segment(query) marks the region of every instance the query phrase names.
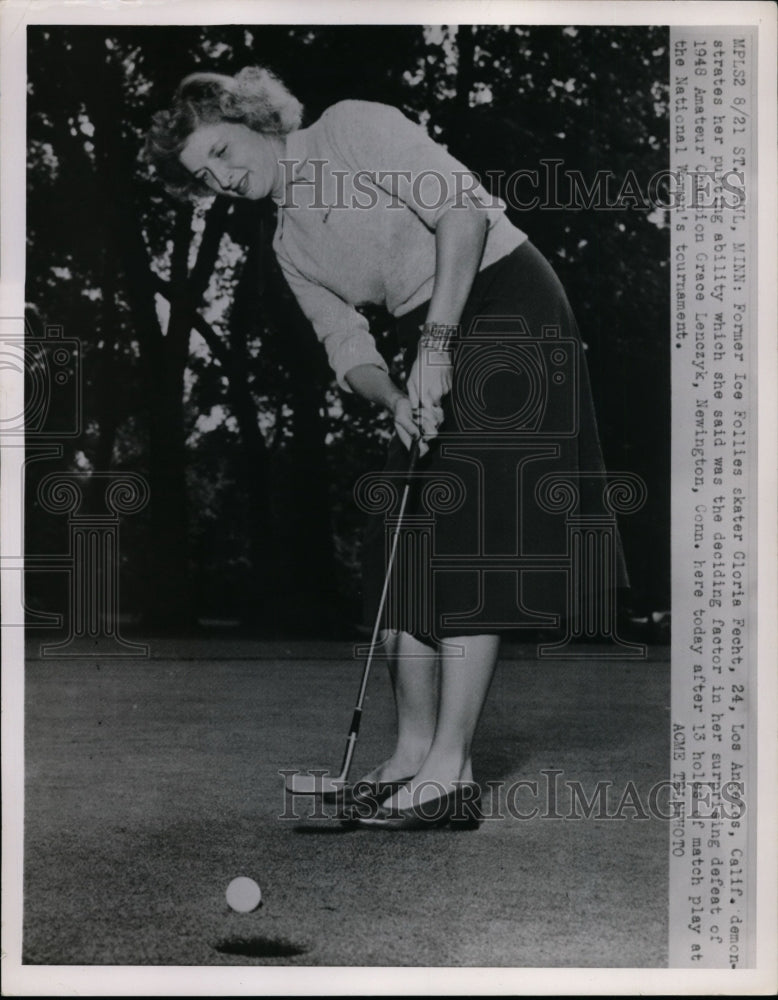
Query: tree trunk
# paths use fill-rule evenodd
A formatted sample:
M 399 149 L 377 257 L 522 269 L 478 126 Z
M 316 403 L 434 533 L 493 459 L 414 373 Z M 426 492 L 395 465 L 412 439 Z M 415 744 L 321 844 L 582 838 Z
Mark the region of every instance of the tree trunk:
M 289 468 L 290 506 L 287 512 L 287 520 L 290 527 L 288 556 L 289 560 L 290 609 L 294 626 L 318 633 L 336 630 L 339 611 L 336 605 L 335 562 L 331 513 L 330 482 L 326 447 L 325 392 L 315 335 L 309 322 L 283 283 L 282 275 L 274 267 L 267 289 L 266 302 L 273 302 L 272 310 L 290 380 L 293 415 L 293 439 L 289 449 Z
M 474 60 L 475 50 L 474 25 L 460 25 L 457 34 L 458 56 L 456 91 L 455 100 L 458 115 L 464 115 L 470 110 L 469 99 L 474 81 Z
M 187 527 L 186 459 L 183 410 L 183 375 L 187 357 L 189 328 L 183 320 L 188 311 L 185 277 L 191 225 L 191 208 L 179 213 L 174 242 L 174 285 L 179 302 L 173 299 L 167 335 L 162 334 L 155 306 L 155 281 L 139 222 L 142 214 L 134 209 L 135 193 L 131 168 L 136 150 L 127 149 L 121 134 L 121 120 L 116 113 L 124 100 L 121 71 L 102 50 L 98 33 L 84 36 L 90 60 L 103 67 L 100 94 L 88 93 L 81 95 L 94 128 L 97 196 L 104 208 L 107 232 L 113 236 L 114 248 L 111 258 L 120 262 L 141 350 L 147 390 L 145 401 L 149 432 L 150 536 L 147 560 L 144 618 L 151 627 L 167 630 L 187 629 L 195 623 Z

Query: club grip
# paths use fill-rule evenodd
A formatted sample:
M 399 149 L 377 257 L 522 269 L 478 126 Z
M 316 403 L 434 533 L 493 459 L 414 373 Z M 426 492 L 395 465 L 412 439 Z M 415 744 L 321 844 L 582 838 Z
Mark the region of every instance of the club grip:
M 358 736 L 361 721 L 362 711 L 362 707 L 356 707 L 353 713 L 350 730 L 350 735 Z
M 413 439 L 410 450 L 407 472 L 408 478 L 412 475 L 415 469 L 419 456 L 421 438 L 420 436 Z

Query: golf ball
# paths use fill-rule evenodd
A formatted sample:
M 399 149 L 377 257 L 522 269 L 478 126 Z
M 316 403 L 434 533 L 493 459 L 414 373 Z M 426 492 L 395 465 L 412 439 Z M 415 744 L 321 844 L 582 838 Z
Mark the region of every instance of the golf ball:
M 252 878 L 241 876 L 233 879 L 229 884 L 226 890 L 226 899 L 229 906 L 236 912 L 247 913 L 256 910 L 260 904 L 262 896 L 260 886 Z

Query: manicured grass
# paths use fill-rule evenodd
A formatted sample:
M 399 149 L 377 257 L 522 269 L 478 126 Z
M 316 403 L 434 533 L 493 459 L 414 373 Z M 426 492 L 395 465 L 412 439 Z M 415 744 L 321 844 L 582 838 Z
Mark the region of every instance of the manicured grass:
M 428 831 L 407 834 L 344 830 L 331 815 L 311 819 L 312 804 L 297 801 L 298 819 L 278 818 L 291 811 L 279 770 L 290 767 L 339 766 L 360 671 L 347 644 L 168 640 L 152 642 L 150 660 L 29 660 L 26 673 L 26 773 L 24 961 L 47 964 L 506 966 L 660 967 L 666 962 L 668 829 L 661 818 L 638 819 L 626 808 L 621 819 L 517 819 L 516 810 L 531 811 L 530 792 L 511 793 L 514 781 L 537 781 L 540 792 L 559 769 L 558 815 L 571 813 L 567 782 L 579 781 L 589 797 L 599 780 L 612 782 L 611 814 L 630 780 L 646 803 L 649 789 L 668 775 L 669 666 L 666 649 L 654 650 L 647 661 L 536 661 L 533 647 L 506 647 L 482 722 L 475 761 L 487 808 L 493 815 L 476 832 Z M 353 777 L 367 770 L 389 751 L 394 710 L 385 670 L 379 665 L 372 678 Z M 223 891 L 235 875 L 250 875 L 262 885 L 264 903 L 256 913 L 236 914 L 228 909 Z

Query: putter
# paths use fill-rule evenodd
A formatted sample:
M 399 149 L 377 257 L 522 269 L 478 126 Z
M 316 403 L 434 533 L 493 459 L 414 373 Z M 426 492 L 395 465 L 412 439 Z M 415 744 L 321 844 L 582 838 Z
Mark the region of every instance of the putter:
M 388 564 L 367 658 L 364 667 L 358 695 L 352 718 L 340 772 L 337 776 L 331 777 L 327 771 L 303 772 L 287 776 L 286 787 L 291 794 L 304 795 L 335 796 L 344 789 L 351 766 L 360 726 L 363 704 L 382 616 L 386 600 L 400 532 L 411 486 L 411 478 L 416 465 L 419 453 L 420 438 L 416 437 L 413 442 L 410 451 L 406 482 L 404 487 L 398 516 L 392 539 Z

